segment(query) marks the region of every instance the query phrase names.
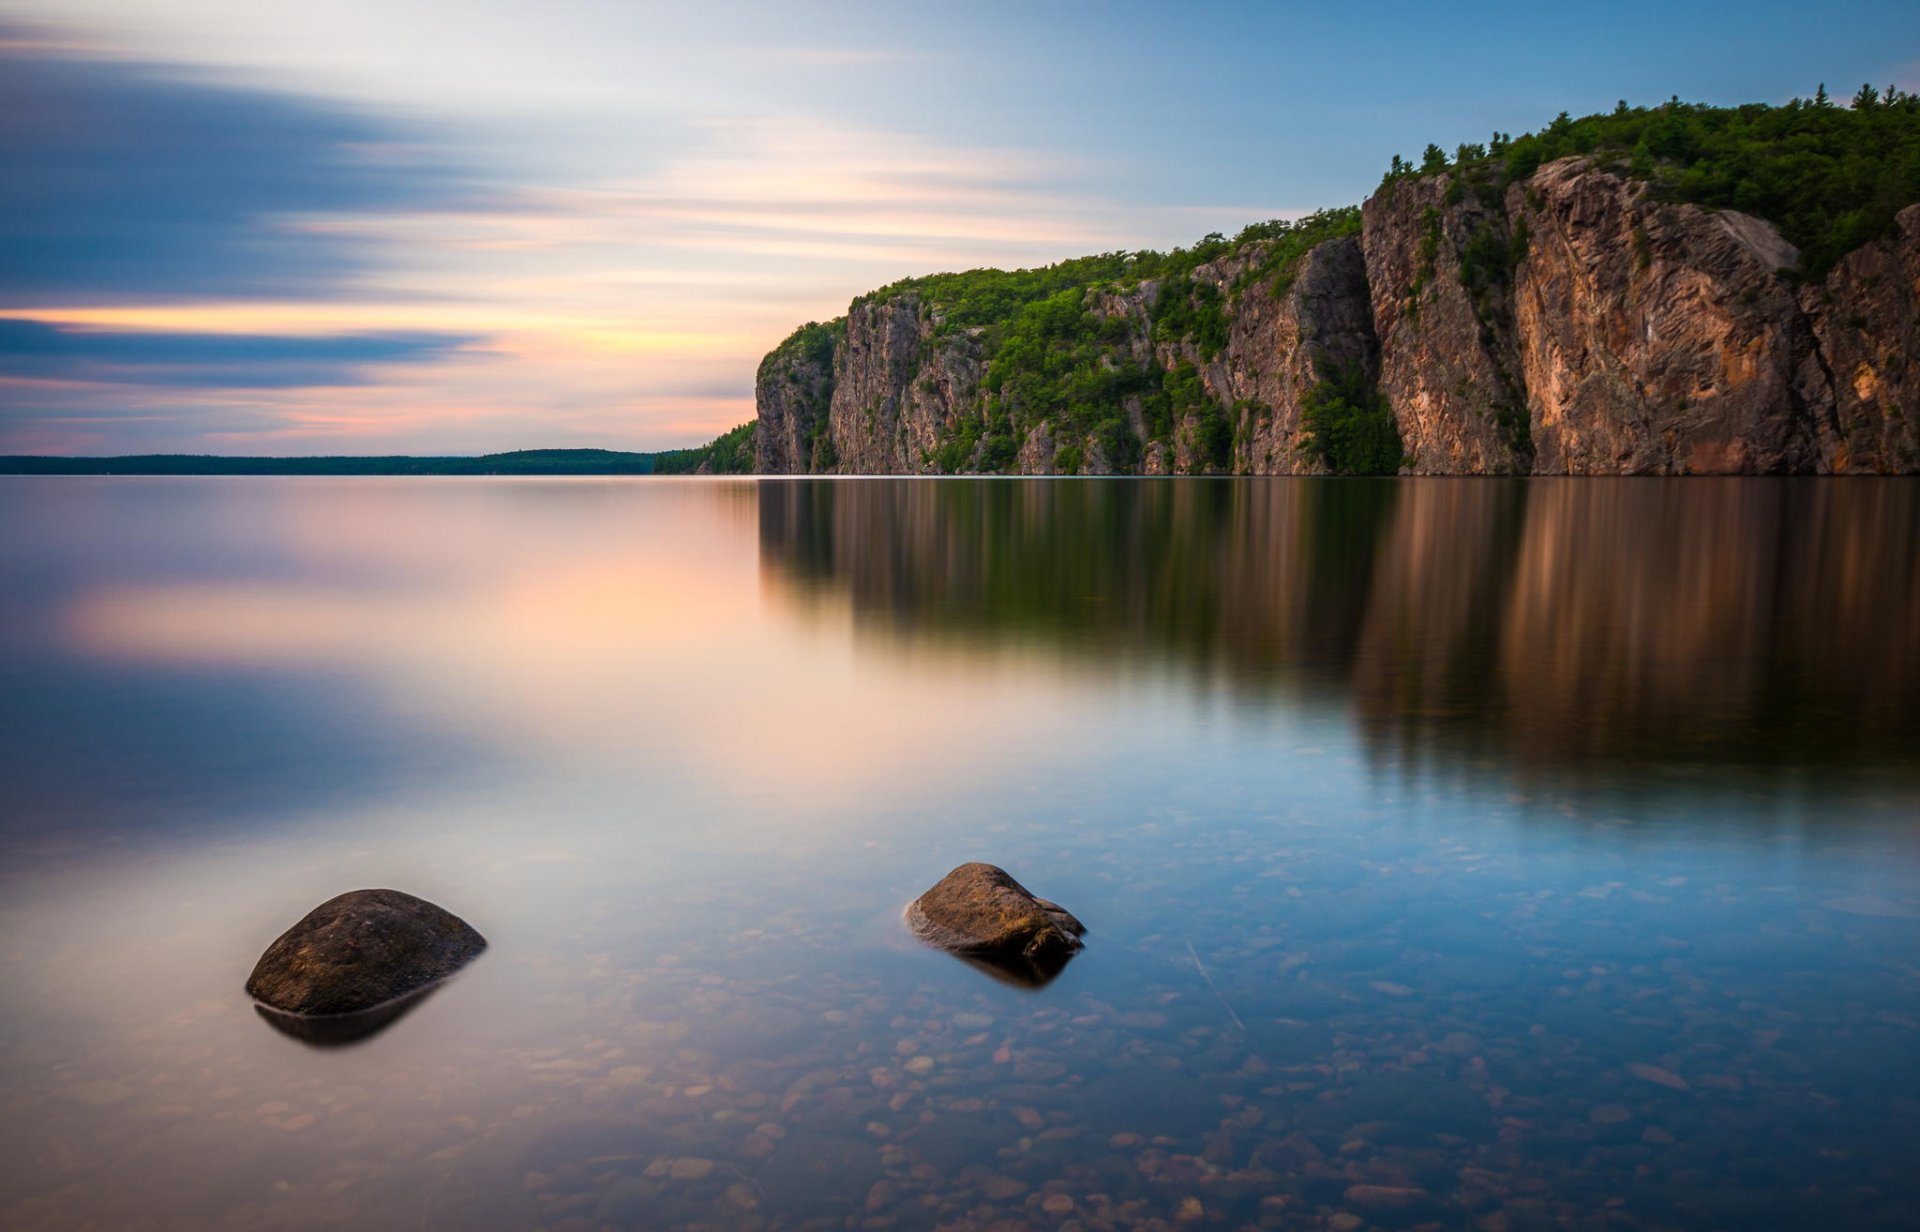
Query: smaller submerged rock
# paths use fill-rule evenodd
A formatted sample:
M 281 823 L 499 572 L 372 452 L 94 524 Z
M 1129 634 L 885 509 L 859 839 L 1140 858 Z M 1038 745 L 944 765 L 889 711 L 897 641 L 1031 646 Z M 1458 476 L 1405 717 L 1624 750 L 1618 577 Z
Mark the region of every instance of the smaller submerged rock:
M 915 934 L 930 945 L 960 955 L 1001 964 L 1018 964 L 1044 976 L 1054 974 L 1083 946 L 1084 925 L 1069 912 L 1050 901 L 1036 897 L 1001 868 L 976 861 L 957 867 L 907 907 L 906 921 Z
M 290 1015 L 356 1015 L 420 990 L 460 969 L 486 947 L 486 940 L 465 921 L 431 902 L 391 889 L 364 889 L 342 894 L 317 907 L 267 947 L 246 983 L 246 992 L 265 1005 Z

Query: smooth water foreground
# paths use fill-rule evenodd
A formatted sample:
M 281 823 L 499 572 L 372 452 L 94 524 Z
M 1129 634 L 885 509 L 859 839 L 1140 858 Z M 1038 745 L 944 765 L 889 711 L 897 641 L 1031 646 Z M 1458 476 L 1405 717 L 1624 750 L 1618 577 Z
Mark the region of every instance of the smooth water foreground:
M 0 1216 L 5 1228 L 812 1228 L 1915 1227 L 1920 1205 L 1920 484 L 1866 481 L 647 481 L 19 479 L 0 481 Z M 262 947 L 318 901 L 362 885 L 408 889 L 466 916 L 492 943 L 478 962 L 370 1039 L 323 1049 L 276 1032 L 240 987 Z M 899 910 L 951 865 L 995 861 L 1089 923 L 1088 950 L 1038 990 L 913 944 Z

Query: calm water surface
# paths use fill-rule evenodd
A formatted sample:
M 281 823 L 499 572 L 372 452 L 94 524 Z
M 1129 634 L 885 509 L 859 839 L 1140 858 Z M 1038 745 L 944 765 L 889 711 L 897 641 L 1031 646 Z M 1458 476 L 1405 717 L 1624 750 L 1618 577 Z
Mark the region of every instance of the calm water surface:
M 574 481 L 66 479 L 0 480 L 0 1222 L 10 1228 L 865 1229 L 1900 1227 L 1920 1221 L 1920 485 L 1898 481 Z M 362 885 L 409 889 L 466 916 L 492 948 L 388 1029 L 347 1047 L 314 1048 L 257 1017 L 240 986 L 265 943 L 323 898 Z M 900 907 L 958 861 L 996 861 L 1089 923 L 1088 950 L 1038 990 L 914 945 Z

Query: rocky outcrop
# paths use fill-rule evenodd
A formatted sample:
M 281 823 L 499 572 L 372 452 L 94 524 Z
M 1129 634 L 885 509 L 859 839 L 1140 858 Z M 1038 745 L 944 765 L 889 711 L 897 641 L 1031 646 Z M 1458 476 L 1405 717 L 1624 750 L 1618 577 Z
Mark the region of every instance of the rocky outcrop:
M 1107 334 L 1111 359 L 1163 372 L 1191 364 L 1209 400 L 1232 419 L 1232 452 L 1226 468 L 1201 455 L 1193 416 L 1179 417 L 1163 438 L 1153 439 L 1139 396 L 1127 400 L 1128 429 L 1145 442 L 1141 473 L 1200 473 L 1218 468 L 1247 473 L 1313 474 L 1325 469 L 1305 449 L 1300 403 L 1324 366 L 1355 367 L 1372 379 L 1379 360 L 1366 293 L 1366 269 L 1357 237 L 1328 242 L 1307 254 L 1285 280 L 1251 279 L 1266 251 L 1260 246 L 1193 270 L 1192 278 L 1236 304 L 1225 345 L 1210 354 L 1192 341 L 1153 340 L 1152 310 L 1161 288 L 1150 279 L 1127 289 L 1089 291 L 1086 309 L 1114 327 Z M 985 365 L 980 330 L 945 330 L 939 314 L 913 294 L 857 301 L 839 328 L 843 331 L 828 377 L 792 358 L 792 340 L 763 361 L 756 395 L 760 415 L 774 423 L 758 437 L 763 473 L 921 474 L 939 470 L 932 454 L 965 417 L 980 416 Z M 1100 440 L 1070 436 L 1045 419 L 1029 428 L 1016 443 L 1010 469 L 1021 474 L 1056 474 L 1062 445 L 1080 450 L 1079 474 L 1099 474 L 1127 470 Z M 800 444 L 821 389 L 829 391 L 822 447 Z
M 1350 237 L 1326 242 L 1308 252 L 1285 280 L 1251 278 L 1234 290 L 1266 255 L 1258 244 L 1237 258 L 1202 266 L 1194 276 L 1211 282 L 1233 306 L 1225 348 L 1210 358 L 1191 343 L 1160 343 L 1155 356 L 1166 368 L 1193 362 L 1209 397 L 1230 412 L 1232 428 L 1231 472 L 1251 474 L 1321 474 L 1326 468 L 1307 449 L 1301 407 L 1307 392 L 1326 370 L 1352 367 L 1377 380 L 1380 355 L 1367 296 L 1366 266 L 1358 238 Z M 1196 452 L 1190 423 L 1175 433 L 1171 473 L 1200 473 L 1210 468 Z
M 1512 373 L 1512 329 L 1497 277 L 1490 293 L 1476 296 L 1470 284 L 1487 264 L 1507 261 L 1512 239 L 1504 212 L 1445 175 L 1392 183 L 1363 207 L 1366 271 L 1372 317 L 1381 348 L 1379 387 L 1395 413 L 1410 471 L 1417 474 L 1525 474 L 1531 467 L 1523 395 Z M 1488 253 L 1468 268 L 1468 254 Z
M 1796 283 L 1797 253 L 1768 222 L 1740 213 L 1655 200 L 1645 185 L 1586 158 L 1565 158 L 1510 185 L 1473 171 L 1393 179 L 1362 208 L 1360 235 L 1330 239 L 1290 262 L 1272 262 L 1272 239 L 1252 239 L 1193 269 L 1171 288 L 1146 279 L 1087 288 L 1082 305 L 1098 323 L 1102 364 L 1167 383 L 1124 398 L 1122 420 L 1099 432 L 1054 418 L 1019 423 L 1014 440 L 987 439 L 1012 427 L 982 388 L 990 342 L 982 330 L 945 328 L 939 307 L 912 290 L 858 300 L 845 320 L 790 339 L 761 366 L 759 468 L 766 473 L 925 473 L 945 468 L 1020 472 L 1310 474 L 1324 470 L 1303 421 L 1311 390 L 1336 371 L 1385 397 L 1409 474 L 1737 474 L 1914 473 L 1920 469 L 1920 377 L 1908 361 L 1920 340 L 1920 205 L 1900 214 L 1896 233 L 1847 255 L 1818 286 Z M 1169 337 L 1154 325 L 1160 296 L 1192 292 L 1221 307 L 1225 335 Z M 1153 394 L 1192 367 L 1185 394 L 1152 414 Z
M 1820 469 L 1819 418 L 1830 413 L 1831 391 L 1815 358 L 1813 331 L 1784 275 L 1800 256 L 1769 224 L 1740 213 L 1648 202 L 1643 187 L 1574 159 L 1550 165 L 1507 193 L 1507 211 L 1531 238 L 1516 278 L 1515 305 L 1520 374 L 1527 394 L 1537 473 L 1576 474 L 1804 473 Z
M 1872 242 L 1843 258 L 1821 286 L 1803 289 L 1801 299 L 1811 323 L 1822 365 L 1810 378 L 1832 392 L 1831 436 L 1823 441 L 1825 468 L 1837 473 L 1910 473 L 1920 469 L 1920 204 L 1899 213 L 1895 237 Z
M 917 296 L 904 295 L 856 303 L 846 319 L 844 342 L 836 359 L 836 381 L 828 419 L 838 461 L 832 469 L 845 473 L 924 473 L 933 469 L 928 457 L 977 391 L 981 370 L 974 338 L 965 332 L 936 337 L 937 319 Z
M 259 1002 L 283 1013 L 308 1016 L 361 1014 L 416 992 L 462 968 L 486 947 L 485 939 L 464 921 L 436 905 L 406 893 L 384 888 L 347 892 L 320 905 L 273 942 L 262 955 L 247 982 L 246 991 Z
M 906 922 L 918 937 L 937 948 L 968 956 L 1024 963 L 1042 971 L 1056 969 L 1081 948 L 1085 928 L 1075 917 L 1052 902 L 1036 897 L 1006 872 L 993 865 L 974 862 L 955 868 L 906 908 Z
M 831 464 L 831 439 L 824 434 L 835 378 L 835 355 L 840 332 L 836 326 L 811 323 L 797 331 L 761 361 L 756 380 L 755 471 L 766 474 L 798 474 L 827 469 Z
M 1380 351 L 1367 288 L 1367 268 L 1358 238 L 1332 240 L 1311 250 L 1302 260 L 1290 288 L 1277 297 L 1268 286 L 1255 286 L 1243 296 L 1229 335 L 1228 354 L 1235 401 L 1249 406 L 1235 422 L 1234 471 L 1249 474 L 1320 474 L 1325 468 L 1306 449 L 1306 435 L 1300 412 L 1306 394 L 1326 368 L 1356 368 L 1372 381 L 1379 378 Z

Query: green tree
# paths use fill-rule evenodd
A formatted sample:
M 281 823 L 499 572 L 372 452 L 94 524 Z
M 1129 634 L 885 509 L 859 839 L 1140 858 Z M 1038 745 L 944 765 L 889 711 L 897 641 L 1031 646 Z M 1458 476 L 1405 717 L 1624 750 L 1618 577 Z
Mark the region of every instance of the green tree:
M 657 474 L 752 474 L 755 468 L 755 444 L 756 422 L 750 421 L 725 433 L 706 445 L 690 449 L 663 452 L 655 456 L 653 471 Z
M 1390 406 L 1363 369 L 1354 365 L 1330 365 L 1318 368 L 1319 381 L 1303 397 L 1301 421 L 1307 437 L 1304 447 L 1336 475 L 1376 475 L 1397 473 L 1403 461 L 1402 445 Z

